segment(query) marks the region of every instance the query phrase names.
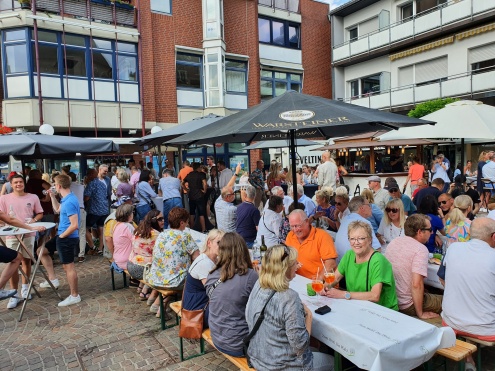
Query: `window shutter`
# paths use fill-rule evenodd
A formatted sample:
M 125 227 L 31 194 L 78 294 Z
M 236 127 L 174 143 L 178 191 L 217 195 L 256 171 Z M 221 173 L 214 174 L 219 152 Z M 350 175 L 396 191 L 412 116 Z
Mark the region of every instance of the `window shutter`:
M 491 43 L 491 44 L 486 45 L 475 48 L 469 50 L 469 64 L 477 63 L 493 59 L 495 59 L 495 43 Z
M 398 86 L 406 86 L 411 85 L 414 83 L 413 74 L 413 65 L 409 66 L 405 67 L 399 68 L 399 77 Z
M 378 29 L 378 17 L 375 17 L 371 19 L 366 21 L 359 24 L 359 36 L 362 36 Z
M 447 56 L 416 64 L 415 67 L 415 80 L 416 84 L 425 82 L 435 80 L 446 77 L 448 74 L 448 67 Z

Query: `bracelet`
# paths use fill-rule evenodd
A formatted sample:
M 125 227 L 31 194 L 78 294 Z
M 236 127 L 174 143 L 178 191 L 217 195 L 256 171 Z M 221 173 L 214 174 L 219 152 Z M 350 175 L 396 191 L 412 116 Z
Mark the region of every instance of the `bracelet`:
M 239 174 L 235 174 L 233 175 L 237 177 L 238 175 Z

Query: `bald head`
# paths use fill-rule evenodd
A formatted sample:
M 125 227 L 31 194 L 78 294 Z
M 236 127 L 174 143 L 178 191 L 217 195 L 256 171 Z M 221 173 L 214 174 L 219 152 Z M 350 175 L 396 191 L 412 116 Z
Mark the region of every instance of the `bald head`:
M 330 153 L 328 151 L 324 151 L 322 154 L 321 159 L 322 157 L 322 162 L 324 162 L 329 161 L 330 157 Z
M 495 243 L 492 236 L 495 232 L 495 220 L 485 217 L 477 218 L 472 222 L 470 229 L 471 239 L 478 239 L 487 242 L 490 246 L 494 247 Z

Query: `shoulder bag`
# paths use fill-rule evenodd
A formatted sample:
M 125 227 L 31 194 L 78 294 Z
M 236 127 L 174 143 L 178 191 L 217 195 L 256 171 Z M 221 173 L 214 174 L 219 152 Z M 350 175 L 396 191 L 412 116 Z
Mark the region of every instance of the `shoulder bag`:
M 187 310 L 182 307 L 182 300 L 181 303 L 181 319 L 179 329 L 179 337 L 183 338 L 192 339 L 199 339 L 202 337 L 204 318 L 204 313 L 209 304 L 209 300 L 204 308 L 195 310 Z M 210 294 L 218 285 L 222 281 L 218 280 L 212 287 Z M 184 285 L 184 295 L 186 291 L 187 280 L 187 276 Z
M 149 199 L 144 196 L 140 191 L 139 182 L 137 185 L 137 194 L 142 196 L 149 206 L 150 206 L 151 210 L 155 210 L 156 209 L 156 205 L 153 201 L 152 199 Z
M 274 295 L 276 291 L 273 291 L 268 298 L 253 328 L 249 334 L 243 339 L 243 347 L 244 355 L 246 356 L 247 362 L 249 367 L 252 368 L 252 366 L 248 352 L 250 341 L 254 335 L 255 335 L 264 319 L 264 315 L 266 307 L 268 303 Z

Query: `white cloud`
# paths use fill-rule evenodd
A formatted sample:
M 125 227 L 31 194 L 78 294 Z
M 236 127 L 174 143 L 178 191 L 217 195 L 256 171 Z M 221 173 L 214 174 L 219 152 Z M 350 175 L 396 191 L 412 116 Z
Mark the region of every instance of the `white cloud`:
M 318 0 L 318 1 L 326 3 L 330 5 L 330 9 L 334 9 L 350 1 L 351 0 Z

